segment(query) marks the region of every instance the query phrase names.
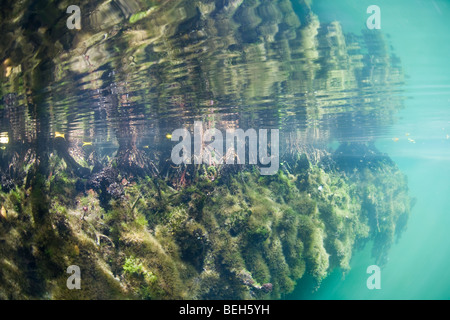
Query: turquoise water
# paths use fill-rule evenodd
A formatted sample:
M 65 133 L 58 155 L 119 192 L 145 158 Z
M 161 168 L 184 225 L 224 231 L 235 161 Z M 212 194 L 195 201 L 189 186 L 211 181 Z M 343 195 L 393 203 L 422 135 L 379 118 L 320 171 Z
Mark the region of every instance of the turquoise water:
M 352 270 L 343 278 L 340 272 L 335 272 L 323 282 L 321 288 L 313 293 L 298 292 L 309 284 L 307 280 L 300 283 L 296 291 L 290 298 L 295 299 L 450 299 L 450 251 L 449 247 L 450 205 L 450 168 L 450 141 L 448 137 L 450 133 L 450 66 L 449 62 L 450 44 L 450 1 L 443 0 L 421 1 L 368 1 L 344 0 L 336 1 L 316 0 L 313 6 L 323 22 L 337 20 L 341 22 L 344 30 L 357 33 L 365 27 L 366 9 L 370 4 L 377 4 L 381 9 L 381 28 L 384 34 L 388 34 L 397 54 L 401 57 L 403 67 L 407 76 L 405 83 L 405 94 L 408 98 L 405 103 L 405 108 L 399 113 L 397 122 L 386 134 L 386 138 L 378 140 L 377 145 L 381 151 L 388 153 L 408 177 L 410 192 L 418 200 L 408 223 L 408 228 L 397 244 L 393 246 L 389 254 L 389 261 L 381 273 L 381 290 L 369 290 L 366 286 L 367 277 L 366 268 L 374 262 L 368 250 L 355 254 L 351 264 Z M 392 141 L 393 137 L 399 137 L 399 142 Z M 410 136 L 416 143 L 407 140 Z
M 450 299 L 448 251 L 450 152 L 450 0 L 405 1 L 317 0 L 172 0 L 80 1 L 82 29 L 68 28 L 64 1 L 31 1 L 2 3 L 0 65 L 0 299 L 397 299 Z M 264 178 L 251 159 L 225 146 L 207 142 L 205 131 L 225 133 L 236 130 L 274 130 L 269 143 L 276 175 Z M 194 138 L 192 160 L 180 162 L 178 129 Z M 68 265 L 81 267 L 84 288 L 75 293 L 66 285 Z M 381 7 L 381 30 L 366 30 L 367 8 L 372 5 Z M 367 267 L 381 263 L 381 290 L 367 289 Z M 196 141 L 208 152 L 197 166 Z M 230 155 L 237 160 L 236 166 L 222 161 Z M 370 239 L 363 251 L 352 250 Z M 402 236 L 391 248 L 394 233 Z M 415 198 L 412 215 L 409 195 Z M 248 149 L 257 150 L 248 138 Z

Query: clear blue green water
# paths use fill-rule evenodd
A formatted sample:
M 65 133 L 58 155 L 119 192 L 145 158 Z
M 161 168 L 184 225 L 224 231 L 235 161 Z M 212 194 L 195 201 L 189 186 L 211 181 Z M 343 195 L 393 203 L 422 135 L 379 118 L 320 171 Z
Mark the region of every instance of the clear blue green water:
M 376 0 L 175 0 L 79 1 L 81 29 L 69 28 L 66 1 L 1 1 L 0 29 L 0 299 L 434 299 L 450 299 L 450 211 L 450 0 Z M 268 165 L 254 135 L 270 130 L 271 163 L 276 169 L 266 176 L 260 168 Z M 249 154 L 235 152 L 233 145 L 220 145 L 219 135 L 246 131 L 250 137 L 236 140 Z M 367 289 L 367 266 L 382 265 L 380 290 Z M 79 266 L 83 288 L 73 292 L 66 284 L 68 266 Z M 368 6 L 377 4 L 381 11 L 381 30 L 367 30 Z M 202 132 L 215 132 L 209 141 Z
M 450 299 L 450 232 L 450 141 L 447 136 L 450 131 L 450 65 L 449 61 L 450 45 L 450 1 L 443 0 L 421 1 L 379 1 L 375 3 L 381 7 L 382 23 L 382 31 L 389 35 L 396 52 L 401 58 L 407 78 L 405 82 L 406 107 L 398 115 L 398 121 L 384 138 L 377 141 L 377 146 L 392 157 L 403 172 L 407 175 L 411 194 L 418 199 L 409 220 L 407 229 L 397 244 L 393 246 L 389 254 L 389 262 L 382 270 L 382 290 L 369 290 L 366 286 L 367 275 L 366 268 L 374 262 L 367 250 L 355 254 L 351 263 L 352 271 L 343 278 L 340 272 L 336 272 L 324 281 L 320 289 L 313 293 L 297 292 L 289 298 L 314 299 Z M 375 2 L 346 0 L 334 1 L 316 0 L 313 6 L 323 20 L 340 20 L 344 29 L 357 32 L 363 28 L 365 8 Z M 408 132 L 417 143 L 409 143 L 405 136 Z M 392 136 L 402 138 L 397 142 L 391 141 Z

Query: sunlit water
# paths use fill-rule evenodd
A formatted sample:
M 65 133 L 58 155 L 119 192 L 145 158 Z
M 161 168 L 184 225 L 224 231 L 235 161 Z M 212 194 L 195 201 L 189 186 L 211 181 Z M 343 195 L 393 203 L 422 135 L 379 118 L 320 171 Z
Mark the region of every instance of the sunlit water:
M 300 145 L 329 146 L 334 149 L 344 142 L 374 142 L 380 151 L 387 153 L 408 177 L 410 193 L 418 199 L 406 231 L 390 252 L 389 261 L 382 271 L 382 290 L 368 290 L 366 267 L 374 263 L 369 249 L 354 255 L 351 271 L 343 277 L 339 270 L 331 274 L 314 294 L 307 276 L 288 299 L 367 299 L 450 298 L 448 267 L 450 263 L 448 243 L 450 176 L 450 66 L 448 59 L 450 52 L 450 2 L 443 0 L 419 1 L 376 1 L 382 11 L 382 32 L 365 30 L 366 8 L 373 2 L 350 0 L 315 0 L 311 9 L 319 16 L 311 23 L 312 34 L 319 34 L 319 44 L 308 43 L 308 36 L 296 19 L 283 20 L 283 11 L 266 4 L 254 12 L 242 10 L 233 15 L 233 25 L 223 18 L 227 10 L 211 13 L 206 5 L 201 10 L 181 5 L 169 15 L 152 18 L 143 25 L 123 25 L 114 8 L 94 9 L 81 36 L 63 35 L 62 46 L 77 49 L 57 51 L 52 62 L 41 66 L 43 71 L 54 70 L 50 79 L 45 78 L 31 90 L 14 83 L 4 98 L 0 115 L 1 131 L 8 146 L 35 143 L 38 149 L 62 134 L 70 146 L 74 158 L 87 158 L 94 149 L 102 159 L 112 157 L 123 148 L 149 154 L 153 152 L 166 155 L 174 145 L 168 138 L 175 129 L 192 126 L 194 121 L 202 121 L 206 127 L 228 128 L 279 128 L 281 138 L 281 155 Z M 306 13 L 293 0 L 295 12 L 301 17 Z M 203 15 L 211 15 L 218 22 L 212 29 L 210 19 L 203 19 Z M 37 125 L 36 114 L 45 113 Z M 182 24 L 172 27 L 180 19 Z

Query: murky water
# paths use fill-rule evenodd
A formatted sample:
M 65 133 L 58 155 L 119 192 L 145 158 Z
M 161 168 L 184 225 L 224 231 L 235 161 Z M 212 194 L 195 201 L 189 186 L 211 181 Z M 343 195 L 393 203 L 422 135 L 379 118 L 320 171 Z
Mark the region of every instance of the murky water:
M 210 299 L 233 298 L 448 298 L 447 282 L 441 280 L 432 295 L 436 281 L 430 274 L 445 269 L 445 198 L 450 122 L 447 62 L 450 6 L 446 1 L 380 3 L 382 21 L 381 30 L 366 28 L 368 1 L 271 1 L 140 1 L 80 2 L 81 30 L 67 28 L 64 3 L 4 3 L 1 19 L 0 156 L 2 223 L 0 234 L 1 265 L 8 266 L 0 278 L 0 289 L 14 282 L 14 289 L 4 289 L 1 298 L 189 298 Z M 215 155 L 226 157 L 230 149 L 209 151 L 210 158 L 201 163 L 190 164 L 173 162 L 177 128 L 195 134 L 194 123 L 199 123 L 203 130 L 256 130 L 279 130 L 279 150 L 273 135 L 268 145 L 280 164 L 273 176 L 258 176 L 251 164 L 266 165 L 260 152 L 252 164 L 251 139 L 247 142 L 249 155 L 232 155 L 233 164 L 220 162 Z M 89 277 L 90 289 L 77 295 L 65 287 L 65 269 L 70 265 L 81 265 L 81 272 L 94 266 L 112 285 L 97 283 L 95 275 Z M 375 264 L 382 266 L 382 290 L 368 290 L 366 267 Z M 430 275 L 412 291 L 407 279 Z M 17 280 L 26 261 L 32 261 L 32 270 L 25 269 L 25 285 Z M 427 255 L 436 264 L 410 269 Z M 46 232 L 25 234 L 25 227 Z M 64 249 L 55 247 L 58 240 L 65 243 Z M 436 256 L 430 256 L 430 247 L 436 247 Z

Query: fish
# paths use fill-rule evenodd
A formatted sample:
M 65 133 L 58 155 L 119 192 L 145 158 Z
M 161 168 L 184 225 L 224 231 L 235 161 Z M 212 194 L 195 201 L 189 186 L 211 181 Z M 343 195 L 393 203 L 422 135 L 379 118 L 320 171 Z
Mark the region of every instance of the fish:
M 85 146 L 92 146 L 93 145 L 92 142 L 83 142 L 82 146 L 84 147 Z
M 61 138 L 65 139 L 65 134 L 63 133 L 57 132 L 56 131 L 54 135 L 56 139 L 57 138 Z
M 11 75 L 12 68 L 11 66 L 7 66 L 6 69 L 5 76 L 8 77 Z
M 7 212 L 3 205 L 2 206 L 0 211 L 0 215 L 5 219 L 9 218 L 8 217 Z
M 145 149 L 149 149 L 149 147 L 150 146 L 146 145 L 142 147 Z
M 416 143 L 415 140 L 414 140 L 410 138 L 408 138 L 408 141 L 412 143 Z
M 399 140 L 399 138 L 395 137 L 391 139 L 395 142 L 398 142 Z
M 166 134 L 166 138 L 168 139 L 172 139 L 172 134 Z
M 7 133 L 0 133 L 0 144 L 8 144 L 9 142 L 9 138 Z

